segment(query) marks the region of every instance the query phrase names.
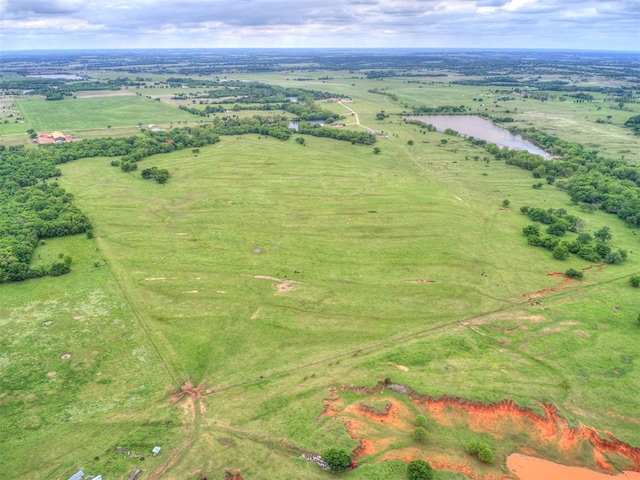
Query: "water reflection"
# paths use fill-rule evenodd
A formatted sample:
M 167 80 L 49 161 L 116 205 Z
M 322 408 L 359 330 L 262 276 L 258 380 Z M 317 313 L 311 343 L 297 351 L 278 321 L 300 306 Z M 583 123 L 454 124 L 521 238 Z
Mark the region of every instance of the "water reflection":
M 484 118 L 473 115 L 413 115 L 404 117 L 406 120 L 418 120 L 425 123 L 434 125 L 438 131 L 443 131 L 448 128 L 455 130 L 465 136 L 472 136 L 503 147 L 518 150 L 525 150 L 549 159 L 551 155 L 520 136 L 511 134 L 509 131 L 495 125 Z

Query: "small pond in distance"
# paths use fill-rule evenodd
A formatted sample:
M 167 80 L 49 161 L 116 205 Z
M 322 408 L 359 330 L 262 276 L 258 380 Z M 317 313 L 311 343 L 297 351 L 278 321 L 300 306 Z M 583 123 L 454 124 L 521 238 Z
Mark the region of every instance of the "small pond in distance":
M 441 132 L 448 128 L 455 130 L 464 136 L 477 138 L 504 147 L 516 150 L 525 150 L 543 157 L 547 159 L 551 158 L 551 155 L 520 136 L 511 134 L 508 130 L 502 128 L 495 125 L 485 118 L 473 115 L 411 115 L 403 117 L 408 120 L 418 120 L 425 123 L 434 125 L 437 130 Z

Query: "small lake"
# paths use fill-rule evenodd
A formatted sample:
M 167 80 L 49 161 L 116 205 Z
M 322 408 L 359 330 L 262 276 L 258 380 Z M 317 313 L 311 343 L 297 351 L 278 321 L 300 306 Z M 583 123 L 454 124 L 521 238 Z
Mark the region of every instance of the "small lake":
M 299 129 L 299 121 L 291 120 L 290 119 L 288 126 L 288 128 L 293 130 L 297 132 Z M 311 121 L 307 121 L 307 123 L 312 124 L 316 124 L 322 126 L 324 125 L 324 121 L 320 120 L 309 120 Z
M 520 136 L 511 134 L 508 130 L 502 128 L 495 125 L 485 118 L 473 115 L 413 115 L 403 117 L 408 120 L 418 120 L 425 123 L 434 125 L 437 130 L 441 132 L 448 128 L 455 130 L 465 137 L 472 137 L 484 140 L 490 143 L 516 150 L 525 150 L 548 159 L 551 155 Z

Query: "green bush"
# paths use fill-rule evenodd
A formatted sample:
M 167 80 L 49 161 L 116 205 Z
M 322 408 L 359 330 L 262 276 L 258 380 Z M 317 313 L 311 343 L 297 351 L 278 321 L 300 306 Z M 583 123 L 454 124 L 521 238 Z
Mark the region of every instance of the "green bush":
M 584 275 L 582 271 L 571 268 L 564 272 L 566 276 L 570 278 L 581 279 L 585 276 Z
M 345 449 L 332 448 L 325 451 L 321 456 L 322 460 L 326 462 L 331 472 L 335 473 L 344 471 L 351 463 L 351 456 Z
M 470 454 L 475 456 L 481 461 L 485 463 L 492 463 L 495 459 L 495 454 L 492 448 L 488 444 L 475 440 L 474 440 L 467 443 L 465 447 L 465 451 Z
M 432 468 L 428 462 L 421 460 L 415 460 L 410 462 L 407 466 L 407 478 L 410 480 L 432 480 L 434 476 L 434 472 Z
M 631 286 L 636 288 L 640 288 L 640 275 L 634 275 L 630 277 L 630 282 Z
M 428 421 L 425 415 L 419 414 L 418 416 L 417 414 L 415 421 L 415 425 L 418 427 L 426 427 L 428 423 Z
M 427 442 L 426 441 L 428 437 L 428 433 L 427 430 L 423 427 L 420 426 L 415 428 L 412 434 L 413 439 L 421 443 Z
M 493 463 L 495 459 L 495 455 L 494 451 L 488 446 L 486 445 L 478 451 L 476 455 L 479 460 L 484 463 Z

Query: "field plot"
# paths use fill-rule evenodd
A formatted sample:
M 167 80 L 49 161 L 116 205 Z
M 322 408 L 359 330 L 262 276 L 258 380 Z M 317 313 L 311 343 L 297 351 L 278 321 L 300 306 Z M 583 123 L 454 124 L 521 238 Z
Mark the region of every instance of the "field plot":
M 299 451 L 319 452 L 335 442 L 353 450 L 357 445 L 337 419 L 317 419 L 330 388 L 342 385 L 372 385 L 388 376 L 423 393 L 495 402 L 508 398 L 521 405 L 538 408 L 538 402 L 552 403 L 569 419 L 612 431 L 625 441 L 638 443 L 637 428 L 614 415 L 618 406 L 631 418 L 639 416 L 629 394 L 638 379 L 632 346 L 625 346 L 635 327 L 631 319 L 635 297 L 623 279 L 639 265 L 633 257 L 624 265 L 594 269 L 585 279 L 553 292 L 563 280 L 546 274 L 569 267 L 586 268 L 590 265 L 576 259 L 560 265 L 544 251 L 527 246 L 520 233 L 527 220 L 516 210 L 524 204 L 571 208 L 561 190 L 546 190 L 544 197 L 530 187 L 531 176 L 513 167 L 464 159 L 476 151 L 464 141 L 454 139 L 442 148 L 437 133 L 410 147 L 402 142 L 379 141 L 382 153 L 329 140 L 309 138 L 305 146 L 257 136 L 225 137 L 215 146 L 148 159 L 142 163 L 172 170 L 172 180 L 162 187 L 108 168 L 106 159 L 83 160 L 65 166 L 61 184 L 75 194 L 79 205 L 95 222 L 98 249 L 108 259 L 122 290 L 178 384 L 202 385 L 189 404 L 199 435 L 188 441 L 190 455 L 177 459 L 169 479 L 200 467 L 204 472 L 238 468 L 253 478 L 270 478 L 272 472 L 243 457 L 266 455 L 284 478 L 323 476 L 312 463 L 282 459 Z M 348 474 L 354 478 L 374 478 L 393 467 L 363 457 L 364 468 Z M 632 250 L 635 240 L 621 223 L 614 222 L 619 245 Z M 417 129 L 389 123 L 390 134 L 419 139 Z M 602 213 L 589 217 L 590 230 L 613 221 Z M 626 366 L 624 376 L 609 352 L 613 346 Z M 472 435 L 463 428 L 456 436 L 462 445 Z M 502 198 L 510 198 L 513 209 L 501 209 Z M 613 306 L 608 288 L 619 290 Z
M 22 100 L 18 102 L 18 107 L 31 127 L 37 131 L 58 130 L 63 129 L 74 132 L 99 128 L 106 131 L 110 127 L 127 127 L 135 126 L 139 123 L 145 126 L 149 124 L 165 124 L 181 121 L 194 121 L 192 116 L 167 105 L 144 97 L 132 95 L 128 96 L 82 97 L 57 101 L 33 100 Z

